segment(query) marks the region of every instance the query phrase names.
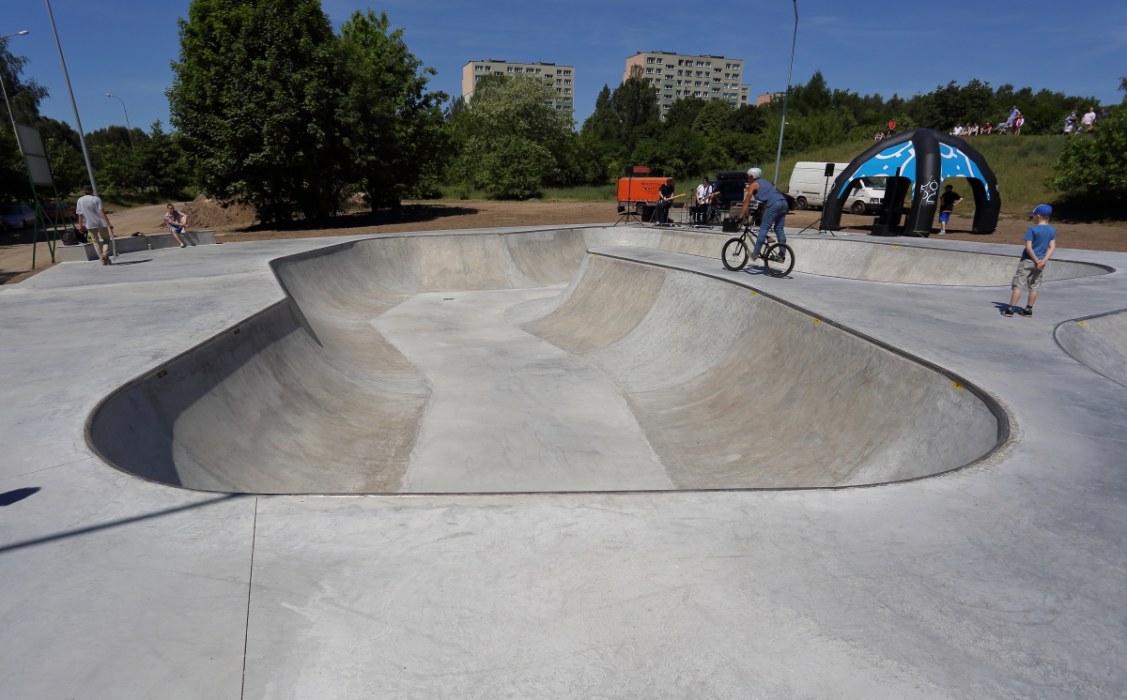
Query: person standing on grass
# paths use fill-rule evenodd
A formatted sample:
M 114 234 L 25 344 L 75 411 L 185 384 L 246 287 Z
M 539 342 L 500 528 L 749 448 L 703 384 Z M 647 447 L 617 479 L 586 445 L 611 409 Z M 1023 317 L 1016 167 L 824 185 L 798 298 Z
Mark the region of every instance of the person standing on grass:
M 88 185 L 83 188 L 84 195 L 77 200 L 76 207 L 76 214 L 79 233 L 89 232 L 95 251 L 104 266 L 112 264 L 110 257 L 112 250 L 112 232 L 114 228 L 105 212 L 102 200 L 93 194 L 93 188 Z
M 954 192 L 952 185 L 947 185 L 944 192 L 940 197 L 941 201 L 939 220 L 941 227 L 940 235 L 947 234 L 946 225 L 950 218 L 953 211 L 953 207 L 963 200 L 961 196 Z
M 1003 314 L 1008 317 L 1013 317 L 1023 289 L 1028 291 L 1027 305 L 1018 312 L 1024 316 L 1032 316 L 1034 306 L 1047 262 L 1054 252 L 1056 235 L 1055 228 L 1048 223 L 1052 213 L 1052 207 L 1047 204 L 1040 204 L 1030 213 L 1034 223 L 1027 230 L 1024 237 L 1025 245 L 1018 267 L 1012 281 L 1012 292 L 1009 305 L 1004 309 Z

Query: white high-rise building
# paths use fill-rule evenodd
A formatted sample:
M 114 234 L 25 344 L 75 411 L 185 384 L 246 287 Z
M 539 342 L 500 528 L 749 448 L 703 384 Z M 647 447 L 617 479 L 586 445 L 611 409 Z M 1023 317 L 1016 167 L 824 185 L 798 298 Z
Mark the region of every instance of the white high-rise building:
M 556 93 L 556 98 L 549 103 L 556 109 L 574 118 L 574 67 L 539 62 L 529 63 L 517 63 L 492 59 L 468 61 L 463 67 L 461 88 L 463 97 L 468 103 L 471 99 L 477 81 L 488 75 L 529 76 L 542 78 L 546 86 Z
M 623 80 L 629 78 L 636 69 L 641 77 L 649 81 L 657 90 L 660 116 L 664 118 L 674 101 L 687 97 L 696 97 L 708 100 L 723 100 L 734 108 L 748 104 L 750 88 L 742 82 L 744 64 L 742 60 L 708 55 L 699 56 L 685 55 L 662 51 L 640 52 L 627 59 Z

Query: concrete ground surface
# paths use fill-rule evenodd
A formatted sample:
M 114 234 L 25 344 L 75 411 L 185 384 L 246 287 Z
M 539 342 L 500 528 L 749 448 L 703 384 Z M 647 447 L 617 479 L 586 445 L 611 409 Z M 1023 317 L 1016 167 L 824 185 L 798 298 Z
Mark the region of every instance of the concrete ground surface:
M 448 234 L 380 247 L 349 239 L 281 240 L 130 253 L 113 266 L 67 262 L 0 292 L 0 551 L 3 696 L 18 698 L 678 697 L 1112 698 L 1127 695 L 1127 591 L 1127 505 L 1123 455 L 1127 397 L 1116 376 L 1127 287 L 1127 254 L 1060 249 L 1053 265 L 1076 270 L 1045 283 L 1033 317 L 1002 318 L 998 311 L 1010 294 L 998 271 L 915 284 L 901 254 L 917 255 L 920 268 L 992 269 L 995 261 L 971 255 L 1000 247 L 952 240 L 792 240 L 800 265 L 785 280 L 722 269 L 717 258 L 723 235 L 597 230 L 573 238 L 594 249 L 570 279 L 557 279 L 565 263 L 533 254 L 504 260 L 504 286 L 488 276 L 451 294 L 441 280 L 476 275 L 493 257 L 457 270 Z M 788 455 L 817 468 L 812 435 L 831 435 L 871 408 L 860 390 L 797 381 L 815 365 L 786 374 L 803 344 L 771 346 L 730 366 L 694 334 L 658 333 L 659 320 L 697 317 L 728 357 L 754 338 L 720 323 L 758 305 L 821 327 L 864 367 L 887 350 L 928 380 L 977 397 L 1002 444 L 966 467 L 923 478 L 864 488 L 476 494 L 262 495 L 191 491 L 114 469 L 87 442 L 83 428 L 100 403 L 199 360 L 219 342 L 249 356 L 242 367 L 218 370 L 217 386 L 244 371 L 262 397 L 202 391 L 151 424 L 192 445 L 224 444 L 210 459 L 242 463 L 237 438 L 268 428 L 280 439 L 301 429 L 300 413 L 247 415 L 268 398 L 279 407 L 301 395 L 266 396 L 275 369 L 315 352 L 300 336 L 311 333 L 327 357 L 311 370 L 317 377 L 350 378 L 377 397 L 395 392 L 405 408 L 387 414 L 394 428 L 417 416 L 420 438 L 401 460 L 409 483 L 439 484 L 459 476 L 441 470 L 464 453 L 531 454 L 524 434 L 475 434 L 486 413 L 565 409 L 581 422 L 587 391 L 598 427 L 629 443 L 617 460 L 590 438 L 561 464 L 623 470 L 628 488 L 659 489 L 678 476 L 669 452 L 685 455 L 695 429 L 710 436 L 701 453 Z M 337 243 L 370 256 L 414 247 L 381 270 L 407 269 L 424 257 L 438 288 L 403 285 L 394 298 L 316 249 Z M 233 332 L 298 308 L 285 340 L 308 349 L 288 356 L 279 340 L 248 352 Z M 750 411 L 760 398 L 774 413 L 718 430 L 683 426 L 696 404 Z M 560 392 L 514 410 L 497 375 L 514 366 Z M 609 318 L 583 324 L 599 305 L 567 309 L 601 293 L 635 319 L 608 336 Z M 917 441 L 930 439 L 949 413 L 888 424 Z M 667 353 L 699 368 L 675 383 L 648 367 Z M 494 363 L 483 329 L 506 336 L 512 365 Z M 348 339 L 365 332 L 380 360 L 371 363 Z M 560 441 L 583 441 L 580 423 L 566 422 Z M 300 468 L 335 469 L 328 450 Z M 678 317 L 668 300 L 689 297 L 698 305 Z M 928 446 L 931 453 L 950 453 L 958 432 Z M 520 459 L 498 459 L 514 478 L 522 478 Z M 547 448 L 529 470 L 547 465 L 561 451 Z M 278 352 L 278 361 L 259 372 L 262 352 Z M 141 432 L 135 450 L 150 449 L 153 436 Z M 803 391 L 764 396 L 793 382 Z M 410 474 L 422 451 L 429 471 Z M 873 377 L 902 375 L 877 364 Z M 562 395 L 574 375 L 579 397 Z M 786 381 L 757 385 L 763 372 Z M 308 303 L 291 306 L 282 287 Z M 852 352 L 862 343 L 885 351 Z

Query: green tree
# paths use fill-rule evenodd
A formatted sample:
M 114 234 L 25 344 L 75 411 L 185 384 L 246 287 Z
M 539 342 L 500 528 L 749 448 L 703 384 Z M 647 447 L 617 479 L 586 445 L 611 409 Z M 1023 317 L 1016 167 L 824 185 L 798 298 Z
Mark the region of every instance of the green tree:
M 187 20 L 180 20 L 180 59 L 173 63 L 174 81 L 168 93 L 172 123 L 181 133 L 189 162 L 205 192 L 218 198 L 242 200 L 254 205 L 262 223 L 287 223 L 298 213 L 306 220 L 322 219 L 338 211 L 347 159 L 336 113 L 343 96 L 333 60 L 336 48 L 331 26 L 318 0 L 192 0 Z
M 446 94 L 426 92 L 429 76 L 436 74 L 432 68 L 423 69 L 421 63 L 408 49 L 401 29 L 392 30 L 387 15 L 357 11 L 341 29 L 341 74 L 346 77 L 345 95 L 340 110 L 354 178 L 361 184 L 372 207 L 398 206 L 403 198 L 428 193 L 448 151 L 441 106 L 446 99 Z
M 762 132 L 767 124 L 763 111 L 753 105 L 742 105 L 731 113 L 727 127 L 728 130 L 742 134 L 754 135 Z
M 155 121 L 150 128 L 150 134 L 146 135 L 138 144 L 138 154 L 140 161 L 141 185 L 147 193 L 155 194 L 166 199 L 179 198 L 189 186 L 191 182 L 187 160 L 178 135 L 164 132 L 160 121 Z
M 1096 206 L 1101 210 L 1122 216 L 1123 207 L 1127 204 L 1127 160 L 1123 155 L 1127 150 L 1127 96 L 1121 105 L 1111 111 L 1108 118 L 1100 120 L 1091 133 L 1069 138 L 1049 179 L 1049 185 L 1071 196 L 1080 204 Z M 1127 91 L 1127 79 L 1119 87 Z
M 640 67 L 635 66 L 631 75 L 611 94 L 610 107 L 617 117 L 622 129 L 621 136 L 624 149 L 628 154 L 632 154 L 635 144 L 641 139 L 655 136 L 660 129 L 660 117 L 657 101 L 657 88 L 651 85 L 642 75 Z
M 570 118 L 554 109 L 549 103 L 556 95 L 540 79 L 530 76 L 487 76 L 478 82 L 465 110 L 458 115 L 455 131 L 465 139 L 456 170 L 469 185 L 487 190 L 490 196 L 500 198 L 526 198 L 539 195 L 545 185 L 559 182 L 566 169 L 572 135 Z
M 820 71 L 816 71 L 808 82 L 792 87 L 789 99 L 788 117 L 791 112 L 797 115 L 816 113 L 830 109 L 832 105 L 833 95 Z
M 40 101 L 47 96 L 47 90 L 33 81 L 25 81 L 21 75 L 28 59 L 13 55 L 8 49 L 8 39 L 0 40 L 0 70 L 12 109 L 11 117 L 5 105 L 0 102 L 0 114 L 4 118 L 0 128 L 0 201 L 10 201 L 14 199 L 27 200 L 30 195 L 30 187 L 25 166 L 11 128 L 12 117 L 20 124 L 34 124 L 39 118 L 38 109 Z

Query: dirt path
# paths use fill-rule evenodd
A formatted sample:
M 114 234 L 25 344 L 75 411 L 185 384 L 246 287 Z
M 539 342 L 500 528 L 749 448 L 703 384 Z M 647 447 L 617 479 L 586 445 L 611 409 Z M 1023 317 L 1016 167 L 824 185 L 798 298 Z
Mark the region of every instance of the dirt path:
M 409 203 L 397 213 L 361 214 L 343 217 L 331 227 L 318 229 L 262 230 L 252 227 L 252 215 L 244 209 L 225 209 L 199 201 L 182 204 L 192 227 L 215 230 L 219 242 L 230 242 L 369 233 L 373 234 L 470 228 L 614 223 L 617 218 L 613 204 L 602 202 L 553 202 L 543 201 L 507 202 L 468 200 Z M 1059 247 L 1127 252 L 1127 224 L 1076 224 L 1056 222 Z M 18 282 L 51 265 L 45 244 L 40 244 L 34 272 L 31 268 L 30 232 L 23 232 L 23 237 L 8 233 L 0 242 L 0 284 Z M 135 232 L 161 233 L 165 205 L 151 205 L 110 213 L 117 236 L 127 236 Z M 969 234 L 970 219 L 957 217 L 952 220 L 950 239 L 1021 245 L 1028 220 L 1002 219 L 996 232 L 987 235 Z M 821 213 L 817 211 L 795 211 L 787 217 L 788 228 L 794 232 L 817 224 Z M 873 221 L 873 216 L 846 215 L 841 218 L 844 230 L 866 232 Z

